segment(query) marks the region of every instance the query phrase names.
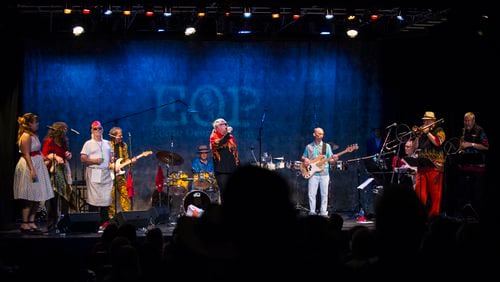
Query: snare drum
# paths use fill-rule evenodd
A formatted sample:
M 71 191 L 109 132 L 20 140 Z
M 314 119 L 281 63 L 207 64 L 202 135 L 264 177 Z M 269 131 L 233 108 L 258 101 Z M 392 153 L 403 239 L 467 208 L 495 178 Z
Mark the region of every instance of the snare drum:
M 215 180 L 212 175 L 208 172 L 199 172 L 201 173 L 197 173 L 193 174 L 193 189 L 198 190 L 204 191 L 208 189 L 212 188 L 213 184 L 214 184 Z
M 169 178 L 168 185 L 170 190 L 173 195 L 183 195 L 187 193 L 188 189 L 188 183 L 189 185 L 188 177 L 187 173 L 186 173 L 182 171 L 177 171 L 179 172 L 173 172 L 169 174 Z

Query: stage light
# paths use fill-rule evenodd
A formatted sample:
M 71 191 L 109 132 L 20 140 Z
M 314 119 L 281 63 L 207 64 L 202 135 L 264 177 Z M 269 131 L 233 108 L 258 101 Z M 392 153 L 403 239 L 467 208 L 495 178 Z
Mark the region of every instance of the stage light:
M 109 7 L 105 9 L 103 13 L 104 13 L 104 15 L 108 16 L 112 15 L 113 11 L 112 13 L 112 9 L 111 6 L 107 6 Z
M 85 8 L 82 10 L 82 14 L 85 15 L 90 15 L 91 14 L 91 10 L 87 8 Z
M 132 12 L 130 7 L 126 6 L 128 7 L 124 7 L 123 10 L 123 15 L 128 16 L 130 16 Z
M 79 36 L 85 32 L 85 28 L 84 30 L 83 26 L 77 25 L 73 27 L 73 33 L 75 36 Z
M 331 9 L 327 9 L 325 13 L 325 19 L 330 20 L 334 18 L 334 15 L 332 10 Z
M 302 12 L 300 8 L 292 8 L 292 16 L 293 20 L 297 20 L 301 18 Z
M 358 35 L 358 30 L 354 29 L 350 28 L 352 29 L 348 29 L 346 33 L 348 37 L 352 38 L 356 38 Z
M 195 34 L 196 32 L 196 28 L 191 26 L 187 27 L 186 28 L 184 34 L 187 36 L 191 36 Z
M 165 18 L 166 17 L 171 17 L 172 15 L 172 11 L 171 7 L 165 7 L 164 10 L 163 14 Z
M 251 8 L 244 8 L 243 15 L 244 18 L 248 18 L 252 17 L 252 15 Z

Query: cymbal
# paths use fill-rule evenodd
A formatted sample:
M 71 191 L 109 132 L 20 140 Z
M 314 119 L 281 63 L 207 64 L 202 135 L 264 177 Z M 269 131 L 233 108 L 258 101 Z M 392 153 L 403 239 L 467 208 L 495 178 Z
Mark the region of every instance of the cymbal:
M 165 151 L 160 151 L 156 153 L 156 158 L 160 161 L 166 164 L 171 165 L 181 165 L 183 162 L 184 161 L 182 157 L 179 155 L 173 152 Z
M 339 147 L 340 146 L 332 142 L 327 143 L 330 144 L 332 150 L 337 150 Z

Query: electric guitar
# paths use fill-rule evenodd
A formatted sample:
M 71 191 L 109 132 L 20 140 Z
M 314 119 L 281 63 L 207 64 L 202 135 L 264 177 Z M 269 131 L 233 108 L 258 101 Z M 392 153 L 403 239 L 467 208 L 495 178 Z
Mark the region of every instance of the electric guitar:
M 122 163 L 120 162 L 124 159 L 122 158 L 120 158 L 115 161 L 115 169 L 116 173 L 111 173 L 111 177 L 113 180 L 115 176 L 122 175 L 126 172 L 123 169 L 123 168 L 131 163 L 133 158 L 126 161 Z M 151 155 L 152 153 L 152 151 L 146 151 L 134 157 L 137 160 L 141 158 L 141 157 L 145 157 Z
M 330 160 L 333 156 L 336 155 L 339 157 L 344 154 L 352 152 L 358 150 L 359 148 L 358 144 L 353 144 L 348 146 L 341 152 L 336 154 L 332 155 L 332 157 L 328 158 L 324 155 L 320 155 L 318 156 L 314 159 L 310 161 L 310 164 L 306 166 L 302 161 L 300 168 L 302 176 L 306 179 L 308 179 L 314 175 L 314 173 L 319 172 L 324 170 L 326 162 Z

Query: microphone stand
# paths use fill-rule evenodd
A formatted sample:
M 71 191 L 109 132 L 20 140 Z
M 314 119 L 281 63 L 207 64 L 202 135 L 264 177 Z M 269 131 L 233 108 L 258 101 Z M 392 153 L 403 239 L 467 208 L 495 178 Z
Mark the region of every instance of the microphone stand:
M 264 110 L 264 112 L 262 116 L 261 123 L 261 124 L 259 128 L 258 138 L 259 144 L 259 161 L 262 162 L 263 162 L 262 157 L 262 135 L 263 127 L 265 119 L 266 111 L 268 110 Z
M 128 132 L 129 140 L 129 144 L 128 148 L 129 153 L 129 157 L 132 156 L 133 156 L 132 152 L 132 141 L 130 132 Z M 133 206 L 134 204 L 133 197 L 129 197 L 130 201 L 130 208 L 132 212 L 134 210 Z M 129 174 L 132 173 L 132 178 L 133 176 L 133 166 L 134 165 L 130 164 L 129 172 L 128 172 Z M 127 196 L 129 196 L 128 193 Z M 132 180 L 133 182 L 133 179 Z M 127 184 L 127 181 L 126 182 Z
M 179 103 L 183 105 L 187 105 L 186 103 L 179 99 L 177 99 L 170 102 L 157 106 L 148 108 L 148 109 L 143 110 L 125 115 L 121 117 L 116 118 L 102 123 L 102 125 L 104 125 L 112 123 L 117 124 L 119 120 L 121 120 L 130 117 L 142 114 L 146 112 L 151 111 L 170 105 L 174 104 Z

